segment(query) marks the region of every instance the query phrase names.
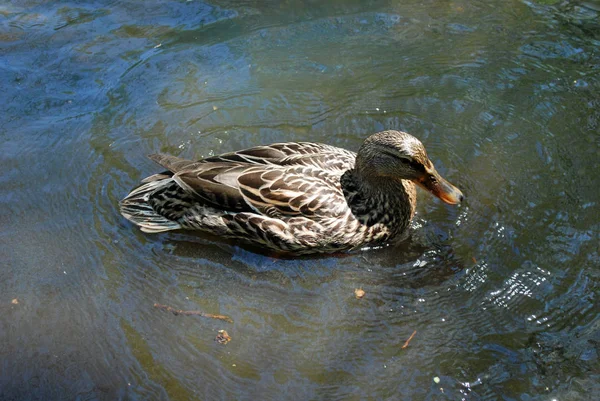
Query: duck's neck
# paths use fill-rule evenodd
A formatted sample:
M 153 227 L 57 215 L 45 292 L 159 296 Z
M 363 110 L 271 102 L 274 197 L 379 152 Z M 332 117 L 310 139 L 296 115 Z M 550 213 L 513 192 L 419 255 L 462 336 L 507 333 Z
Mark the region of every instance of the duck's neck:
M 415 186 L 410 180 L 392 179 L 387 177 L 365 176 L 360 170 L 354 169 L 345 172 L 341 178 L 341 185 L 347 202 L 356 219 L 368 226 L 379 224 L 387 226 L 392 233 L 398 234 L 406 230 L 415 212 L 416 202 L 416 193 Z

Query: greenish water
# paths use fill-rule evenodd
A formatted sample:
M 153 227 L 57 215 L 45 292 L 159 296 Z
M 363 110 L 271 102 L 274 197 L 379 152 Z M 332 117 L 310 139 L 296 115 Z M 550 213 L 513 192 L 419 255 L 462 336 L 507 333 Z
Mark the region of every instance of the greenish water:
M 237 399 L 342 400 L 591 400 L 600 392 L 600 317 L 598 295 L 600 280 L 600 179 L 600 30 L 598 2 L 456 1 L 212 1 L 17 1 L 0 3 L 0 400 L 190 400 Z M 389 128 L 405 130 L 422 139 L 439 171 L 466 194 L 466 202 L 455 208 L 421 192 L 411 238 L 403 245 L 338 257 L 279 261 L 241 248 L 185 233 L 143 234 L 118 214 L 117 203 L 141 178 L 159 171 L 145 156 L 158 151 L 195 158 L 277 141 L 319 141 L 355 150 L 370 133 Z M 182 309 L 229 315 L 234 324 L 192 316 L 176 316 L 152 307 L 155 302 Z M 213 341 L 219 329 L 227 329 L 233 340 L 225 346 Z M 353 291 L 360 286 L 367 294 L 356 301 Z M 413 331 L 417 332 L 406 349 L 401 348 Z

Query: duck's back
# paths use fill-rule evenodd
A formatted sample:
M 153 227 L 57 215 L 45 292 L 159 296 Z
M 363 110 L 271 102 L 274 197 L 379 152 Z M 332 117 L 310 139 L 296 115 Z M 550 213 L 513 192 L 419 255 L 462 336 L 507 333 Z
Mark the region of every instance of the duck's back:
M 243 162 L 253 164 L 271 164 L 283 166 L 310 166 L 330 172 L 334 174 L 342 174 L 347 170 L 354 168 L 356 153 L 326 144 L 305 142 L 290 142 L 288 143 L 279 143 L 263 146 L 258 146 L 239 151 L 224 154 L 207 158 L 199 161 L 198 163 L 217 162 Z

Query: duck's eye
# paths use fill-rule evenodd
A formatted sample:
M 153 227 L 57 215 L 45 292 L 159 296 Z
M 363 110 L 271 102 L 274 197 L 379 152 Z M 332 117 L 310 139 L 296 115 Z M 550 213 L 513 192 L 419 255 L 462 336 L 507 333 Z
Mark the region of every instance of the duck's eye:
M 425 171 L 425 169 L 423 165 L 413 159 L 403 159 L 404 162 L 412 168 L 410 169 L 421 172 L 421 171 Z
M 382 152 L 390 156 L 395 159 L 399 159 L 401 163 L 402 163 L 408 166 L 413 170 L 420 172 L 421 172 L 425 171 L 425 167 L 419 162 L 408 156 L 400 155 L 399 154 L 387 151 Z

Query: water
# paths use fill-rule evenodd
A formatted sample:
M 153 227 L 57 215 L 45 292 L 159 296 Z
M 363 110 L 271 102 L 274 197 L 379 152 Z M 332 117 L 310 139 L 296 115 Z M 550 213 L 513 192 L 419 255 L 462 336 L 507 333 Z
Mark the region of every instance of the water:
M 589 400 L 600 392 L 599 235 L 600 24 L 598 2 L 439 1 L 346 1 L 322 2 L 162 1 L 18 2 L 0 4 L 0 245 L 0 400 L 239 399 Z M 118 214 L 117 204 L 140 179 L 161 170 L 144 156 L 159 151 L 194 158 L 276 141 L 320 141 L 355 150 L 369 134 L 387 128 L 407 130 L 422 139 L 439 171 L 466 194 L 466 201 L 457 209 L 421 192 L 413 232 L 406 244 L 339 257 L 278 260 L 211 239 L 183 233 L 143 234 Z M 182 309 L 229 315 L 234 323 L 192 316 L 176 316 L 152 307 L 155 302 Z M 233 340 L 225 346 L 213 341 L 219 329 L 227 329 Z M 360 286 L 367 294 L 356 301 L 353 291 Z M 413 332 L 417 332 L 407 348 L 401 348 Z

